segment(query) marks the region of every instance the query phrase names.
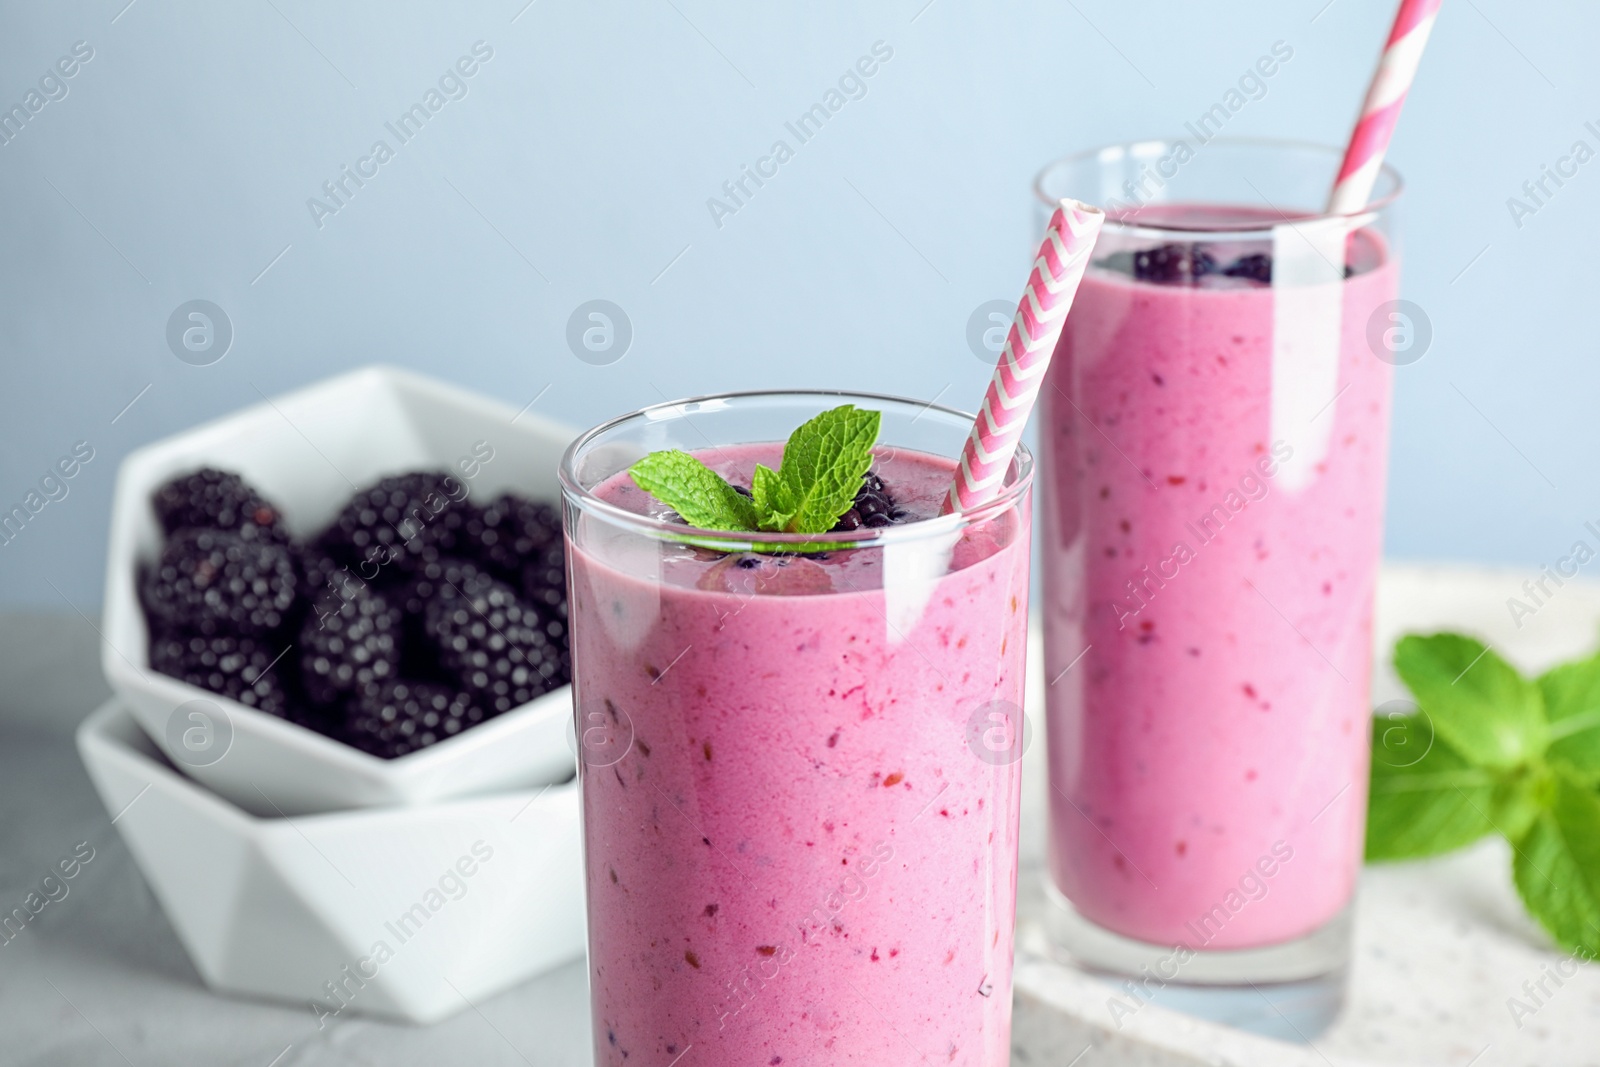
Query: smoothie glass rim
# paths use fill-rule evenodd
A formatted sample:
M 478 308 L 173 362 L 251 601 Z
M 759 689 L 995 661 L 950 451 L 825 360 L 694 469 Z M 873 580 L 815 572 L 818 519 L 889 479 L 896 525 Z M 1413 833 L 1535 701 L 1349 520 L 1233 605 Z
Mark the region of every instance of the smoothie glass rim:
M 947 406 L 889 394 L 817 389 L 777 389 L 705 394 L 645 406 L 607 420 L 581 433 L 565 450 L 556 473 L 563 497 L 584 511 L 617 526 L 662 539 L 679 540 L 691 536 L 696 544 L 714 543 L 718 550 L 737 551 L 747 546 L 827 545 L 839 548 L 869 548 L 955 533 L 1013 510 L 1031 489 L 1035 465 L 1031 450 L 1019 442 L 999 494 L 978 507 L 895 526 L 813 534 L 799 534 L 709 530 L 633 512 L 603 499 L 581 481 L 576 470 L 579 457 L 606 435 L 630 423 L 687 417 L 699 405 L 716 405 L 711 410 L 742 401 L 771 400 L 818 400 L 817 412 L 845 403 L 855 403 L 885 412 L 894 407 L 916 419 L 932 416 L 959 424 L 964 434 L 976 416 Z M 895 443 L 879 439 L 874 449 L 895 448 Z M 722 442 L 729 446 L 768 443 L 764 441 Z M 788 434 L 769 442 L 782 445 Z M 706 448 L 715 450 L 719 445 L 707 442 Z
M 1246 239 L 1269 234 L 1284 223 L 1310 223 L 1343 218 L 1353 230 L 1390 209 L 1404 193 L 1404 183 L 1399 172 L 1386 162 L 1381 166 L 1373 197 L 1364 206 L 1344 212 L 1317 211 L 1300 214 L 1281 214 L 1254 222 L 1206 224 L 1144 223 L 1108 211 L 1103 230 L 1144 237 L 1169 235 L 1178 240 L 1196 240 L 1198 234 L 1214 240 L 1231 235 Z M 1041 168 L 1031 185 L 1036 201 L 1052 208 L 1060 198 L 1046 192 L 1046 183 L 1059 170 L 1084 164 L 1107 163 L 1126 156 L 1156 158 L 1160 151 L 1188 141 L 1179 137 L 1160 137 L 1105 144 L 1052 159 Z M 1205 141 L 1201 148 L 1217 146 L 1223 149 L 1298 152 L 1323 156 L 1330 161 L 1330 185 L 1345 148 L 1312 141 L 1285 138 L 1215 137 Z M 1279 209 L 1269 203 L 1266 209 L 1278 214 Z

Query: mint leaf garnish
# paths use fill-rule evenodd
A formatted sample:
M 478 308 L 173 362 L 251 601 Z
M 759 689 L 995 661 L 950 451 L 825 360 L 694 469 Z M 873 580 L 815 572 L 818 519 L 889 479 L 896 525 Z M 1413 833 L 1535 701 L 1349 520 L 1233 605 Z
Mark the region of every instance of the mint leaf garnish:
M 1543 697 L 1550 725 L 1547 758 L 1592 783 L 1600 783 L 1600 652 L 1584 659 L 1557 666 L 1539 677 L 1537 683 Z
M 631 466 L 629 472 L 636 485 L 673 509 L 690 525 L 709 530 L 745 531 L 756 529 L 757 516 L 753 504 L 722 478 L 689 453 L 674 450 L 652 452 Z
M 1600 799 L 1593 790 L 1558 775 L 1544 809 L 1517 843 L 1512 867 L 1515 884 L 1527 908 L 1563 949 L 1591 958 L 1600 951 Z
M 629 469 L 637 486 L 678 512 L 689 525 L 712 530 L 813 534 L 829 532 L 852 505 L 873 460 L 872 449 L 880 429 L 881 413 L 846 404 L 823 412 L 796 429 L 786 442 L 778 471 L 759 464 L 754 470 L 750 495 L 746 497 L 694 457 L 682 451 L 659 451 L 642 458 Z
M 1509 770 L 1542 753 L 1547 741 L 1547 728 L 1541 692 L 1496 653 L 1474 639 L 1457 634 L 1443 633 L 1430 636 L 1406 636 L 1395 646 L 1394 666 L 1441 738 L 1473 765 Z
M 1600 653 L 1553 668 L 1532 682 L 1478 641 L 1460 634 L 1403 637 L 1396 647 L 1395 666 L 1419 702 L 1420 714 L 1375 720 L 1367 845 L 1368 860 L 1388 860 L 1441 854 L 1495 832 L 1513 844 L 1513 881 L 1528 911 L 1561 947 L 1590 959 L 1600 954 L 1600 743 Z
M 794 511 L 785 509 L 784 504 L 785 491 L 779 473 L 759 463 L 753 471 L 752 484 L 752 493 L 762 529 L 783 530 L 793 521 Z
M 773 475 L 764 476 L 766 511 L 762 518 L 762 529 L 803 534 L 828 532 L 853 503 L 872 462 L 872 448 L 880 429 L 881 413 L 847 404 L 824 412 L 795 429 L 786 443 L 779 470 Z
M 1425 716 L 1413 715 L 1395 719 L 1376 718 L 1373 723 L 1373 750 L 1366 844 L 1366 859 L 1376 861 L 1423 857 L 1454 850 L 1495 831 L 1489 814 L 1495 805 L 1496 775 L 1471 765 L 1434 735 Z

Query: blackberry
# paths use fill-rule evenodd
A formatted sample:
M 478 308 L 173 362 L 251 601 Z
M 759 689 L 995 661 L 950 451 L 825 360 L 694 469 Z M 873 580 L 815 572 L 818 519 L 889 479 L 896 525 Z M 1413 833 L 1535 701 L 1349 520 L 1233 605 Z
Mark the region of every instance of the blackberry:
M 567 619 L 567 594 L 564 543 L 559 539 L 546 546 L 525 563 L 521 572 L 521 590 L 525 599 L 548 618 L 563 620 Z
M 285 622 L 295 601 L 299 580 L 294 559 L 286 548 L 224 530 L 184 529 L 171 536 L 156 565 L 146 571 L 140 596 L 148 615 L 166 629 L 186 629 L 205 635 L 220 633 L 251 635 L 278 630 Z
M 862 527 L 879 528 L 913 521 L 917 518 L 909 510 L 899 506 L 887 490 L 880 476 L 870 470 L 865 476 L 851 508 L 844 513 L 830 532 L 838 532 L 858 529 Z
M 163 530 L 169 535 L 186 528 L 206 528 L 236 531 L 244 538 L 285 545 L 289 539 L 281 521 L 281 513 L 257 491 L 235 474 L 207 467 L 172 479 L 159 488 L 152 497 L 152 504 Z
M 510 580 L 516 577 L 530 556 L 561 540 L 561 519 L 554 506 L 508 493 L 501 496 L 467 519 L 457 535 L 453 548 L 457 555 L 477 560 L 496 571 L 501 578 Z
M 1202 276 L 1216 272 L 1216 262 L 1211 252 L 1192 244 L 1173 243 L 1137 251 L 1123 251 L 1110 254 L 1098 262 L 1099 266 L 1131 275 L 1134 279 L 1160 284 L 1193 284 Z
M 347 714 L 343 738 L 353 746 L 380 758 L 393 759 L 428 746 L 455 735 L 488 717 L 482 708 L 466 693 L 433 683 L 403 679 L 394 679 L 366 687 Z
M 408 677 L 431 681 L 455 683 L 439 662 L 438 647 L 426 631 L 425 620 L 428 605 L 437 599 L 457 597 L 463 588 L 487 573 L 477 563 L 449 557 L 442 557 L 426 562 L 414 571 L 405 585 L 387 594 L 401 611 L 401 659 Z
M 1255 253 L 1240 257 L 1220 272 L 1227 277 L 1243 278 L 1266 284 L 1271 284 L 1273 260 L 1271 254 Z
M 353 596 L 354 586 L 364 584 L 353 569 L 327 555 L 314 545 L 297 554 L 300 599 L 314 612 L 327 601 L 336 605 L 338 601 Z
M 429 560 L 416 568 L 403 590 L 397 597 L 400 608 L 408 620 L 419 620 L 424 616 L 428 604 L 437 599 L 458 596 L 465 587 L 487 576 L 483 568 L 474 562 L 452 557 L 438 557 Z
M 318 598 L 299 632 L 299 659 L 302 683 L 307 697 L 315 705 L 328 706 L 363 688 L 398 676 L 401 656 L 401 611 L 367 584 L 357 581 Z
M 1273 256 L 1268 253 L 1253 253 L 1241 256 L 1219 272 L 1225 276 L 1246 279 L 1264 284 L 1271 284 L 1273 273 Z M 1353 266 L 1347 265 L 1343 269 L 1343 277 L 1347 279 L 1355 273 Z
M 172 632 L 155 636 L 150 645 L 150 666 L 158 672 L 273 715 L 288 717 L 289 701 L 284 674 L 289 657 L 281 655 L 288 649 L 253 637 Z
M 359 569 L 361 577 L 382 582 L 393 580 L 396 571 L 405 572 L 445 553 L 477 509 L 466 499 L 466 486 L 456 477 L 438 472 L 415 472 L 386 478 L 352 498 L 321 537 L 318 544 L 333 557 Z
M 563 683 L 563 649 L 548 635 L 548 620 L 505 583 L 484 573 L 465 582 L 454 595 L 437 596 L 425 607 L 424 630 L 438 654 L 440 665 L 491 714 L 498 714 L 522 704 Z
M 567 684 L 571 678 L 571 669 L 564 541 L 559 538 L 548 545 L 523 567 L 521 587 L 524 599 L 536 609 L 543 623 L 545 635 L 557 646 L 560 658 L 560 669 L 550 682 L 556 686 Z

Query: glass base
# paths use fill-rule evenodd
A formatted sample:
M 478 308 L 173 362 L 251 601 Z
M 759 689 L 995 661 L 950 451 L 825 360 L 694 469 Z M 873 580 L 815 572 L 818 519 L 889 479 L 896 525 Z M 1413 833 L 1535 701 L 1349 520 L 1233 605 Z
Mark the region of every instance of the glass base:
M 1196 951 L 1138 941 L 1107 930 L 1082 915 L 1044 875 L 1043 928 L 1053 958 L 1099 978 L 1116 992 L 1111 1002 L 1113 1015 L 1125 1008 L 1129 1016 L 1149 1003 L 1252 1033 L 1291 1042 L 1308 1043 L 1331 1025 L 1343 1007 L 1351 936 L 1351 905 L 1314 932 L 1293 941 L 1254 949 Z

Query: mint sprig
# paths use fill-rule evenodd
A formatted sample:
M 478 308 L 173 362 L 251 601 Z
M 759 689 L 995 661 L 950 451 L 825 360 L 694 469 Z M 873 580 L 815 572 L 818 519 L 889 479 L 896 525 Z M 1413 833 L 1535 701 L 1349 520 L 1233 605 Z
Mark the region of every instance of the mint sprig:
M 1418 858 L 1448 852 L 1496 832 L 1513 846 L 1513 880 L 1529 912 L 1563 948 L 1589 958 L 1600 953 L 1600 756 L 1600 653 L 1554 668 L 1532 681 L 1481 642 L 1456 633 L 1403 637 L 1394 650 L 1396 671 L 1417 699 L 1418 714 L 1374 720 L 1366 855 L 1372 861 Z
M 682 451 L 655 451 L 637 462 L 628 470 L 636 485 L 679 513 L 688 524 L 707 530 L 809 534 L 827 533 L 853 504 L 873 459 L 872 449 L 880 429 L 881 413 L 847 404 L 821 413 L 796 429 L 787 439 L 777 471 L 759 464 L 754 469 L 749 497 L 743 494 L 698 459 Z

